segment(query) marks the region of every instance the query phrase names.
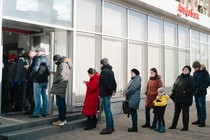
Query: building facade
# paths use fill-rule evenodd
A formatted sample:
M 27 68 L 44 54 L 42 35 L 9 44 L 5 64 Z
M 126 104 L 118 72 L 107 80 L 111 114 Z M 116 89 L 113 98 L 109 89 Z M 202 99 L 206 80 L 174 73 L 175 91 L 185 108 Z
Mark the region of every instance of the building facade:
M 181 73 L 183 66 L 187 65 L 191 65 L 193 61 L 197 60 L 206 65 L 208 71 L 210 67 L 210 34 L 209 1 L 203 1 L 205 6 L 203 10 L 197 5 L 201 5 L 201 1 L 185 0 L 180 1 L 172 0 L 163 1 L 161 0 L 0 0 L 1 11 L 0 12 L 0 27 L 3 26 L 0 32 L 1 44 L 0 58 L 11 53 L 16 53 L 17 48 L 22 47 L 27 50 L 43 47 L 47 50 L 47 54 L 52 64 L 52 69 L 55 70 L 52 60 L 53 54 L 60 54 L 72 58 L 73 62 L 73 69 L 71 75 L 71 79 L 68 87 L 67 104 L 69 111 L 73 111 L 83 104 L 86 88 L 82 81 L 89 79 L 87 72 L 88 68 L 93 67 L 100 72 L 100 59 L 104 57 L 108 58 L 114 70 L 117 83 L 117 94 L 112 100 L 116 112 L 121 110 L 122 95 L 130 79 L 130 70 L 135 67 L 139 70 L 142 78 L 142 89 L 141 93 L 144 94 L 149 76 L 149 72 L 150 68 L 155 67 L 161 76 L 165 87 L 170 91 L 177 76 Z M 53 109 L 53 96 L 49 95 L 50 113 Z M 2 79 L 2 72 L 0 69 L 0 79 Z M 52 78 L 50 78 L 50 85 L 51 87 Z M 3 92 L 0 96 L 3 100 Z M 0 65 L 3 68 L 3 61 Z M 3 86 L 3 79 L 0 82 Z

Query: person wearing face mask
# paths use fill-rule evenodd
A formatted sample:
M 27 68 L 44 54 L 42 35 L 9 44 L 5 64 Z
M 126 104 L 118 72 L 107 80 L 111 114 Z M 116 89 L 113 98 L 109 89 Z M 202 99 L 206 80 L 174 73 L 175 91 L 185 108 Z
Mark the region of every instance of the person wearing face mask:
M 139 108 L 140 98 L 141 82 L 141 77 L 138 75 L 140 74 L 138 70 L 134 68 L 134 69 L 131 70 L 131 79 L 128 85 L 128 87 L 124 93 L 124 97 L 128 100 L 129 107 L 131 111 L 130 114 L 131 114 L 132 122 L 132 127 L 130 128 L 128 128 L 128 132 L 137 132 L 138 130 L 138 116 L 137 109 Z
M 191 67 L 187 65 L 185 66 L 184 66 L 182 70 L 182 74 L 178 76 L 173 86 L 172 93 L 170 96 L 170 97 L 174 102 L 174 110 L 175 108 L 172 124 L 169 128 L 170 129 L 176 129 L 176 128 L 181 110 L 182 111 L 183 117 L 183 129 L 182 127 L 181 131 L 188 131 L 189 123 L 189 109 L 192 104 L 193 98 L 193 94 L 196 88 L 196 84 L 194 78 L 190 75 L 191 69 Z
M 163 86 L 161 79 L 161 77 L 159 76 L 156 68 L 151 68 L 150 71 L 150 76 L 149 80 L 147 84 L 146 96 L 145 111 L 146 123 L 143 125 L 141 126 L 144 128 L 150 127 L 151 129 L 155 129 L 157 125 L 157 116 L 155 113 L 154 116 L 153 122 L 151 127 L 150 124 L 150 112 L 151 108 L 154 108 L 154 106 L 153 102 L 156 98 L 158 94 L 158 89 Z
M 63 126 L 67 123 L 66 118 L 66 103 L 65 99 L 66 95 L 66 90 L 68 83 L 68 82 L 70 78 L 70 71 L 72 67 L 71 60 L 71 59 L 66 57 L 62 57 L 58 54 L 56 54 L 53 58 L 53 60 L 57 66 L 56 72 L 54 74 L 53 84 L 51 89 L 50 94 L 56 95 L 56 102 L 58 109 L 59 114 L 59 118 L 56 121 L 52 122 L 53 125 L 58 126 Z

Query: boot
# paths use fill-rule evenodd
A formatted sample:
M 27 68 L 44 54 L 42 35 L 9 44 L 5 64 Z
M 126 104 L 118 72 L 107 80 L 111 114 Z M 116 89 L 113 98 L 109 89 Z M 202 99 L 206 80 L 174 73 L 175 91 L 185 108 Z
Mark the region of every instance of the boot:
M 96 127 L 98 120 L 97 118 L 92 118 L 92 124 L 93 128 L 97 128 Z
M 160 128 L 159 133 L 161 133 L 165 132 L 165 125 L 161 125 L 161 130 Z
M 142 128 L 145 128 L 150 127 L 150 124 L 144 123 L 146 124 L 142 125 Z
M 159 131 L 161 129 L 161 125 L 159 123 L 158 126 L 155 130 L 154 128 L 154 131 Z
M 93 125 L 92 124 L 91 119 L 87 119 L 87 126 L 83 129 L 85 130 L 89 130 L 93 129 Z
M 204 127 L 205 126 L 205 122 L 199 122 L 201 123 L 197 126 L 200 127 Z

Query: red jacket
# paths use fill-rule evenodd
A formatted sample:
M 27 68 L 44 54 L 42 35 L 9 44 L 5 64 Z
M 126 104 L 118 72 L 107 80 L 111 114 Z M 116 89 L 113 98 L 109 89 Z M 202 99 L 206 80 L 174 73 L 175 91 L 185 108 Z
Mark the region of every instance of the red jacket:
M 153 101 L 155 100 L 158 94 L 158 90 L 157 92 L 158 88 L 159 88 L 163 86 L 160 77 L 156 78 L 158 79 L 149 78 L 151 79 L 149 80 L 147 85 L 146 100 L 145 107 L 152 108 L 154 107 Z
M 87 90 L 86 91 L 86 95 L 84 103 L 84 106 L 82 112 L 83 115 L 88 116 L 96 115 L 97 111 L 98 104 L 99 90 L 99 79 L 100 75 L 98 74 L 91 76 L 89 82 L 86 83 Z

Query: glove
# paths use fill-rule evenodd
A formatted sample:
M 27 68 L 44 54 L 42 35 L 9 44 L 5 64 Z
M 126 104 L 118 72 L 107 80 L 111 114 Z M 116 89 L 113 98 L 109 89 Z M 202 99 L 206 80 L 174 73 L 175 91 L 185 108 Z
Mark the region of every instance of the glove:
M 18 80 L 17 85 L 20 86 L 21 84 L 21 80 Z

